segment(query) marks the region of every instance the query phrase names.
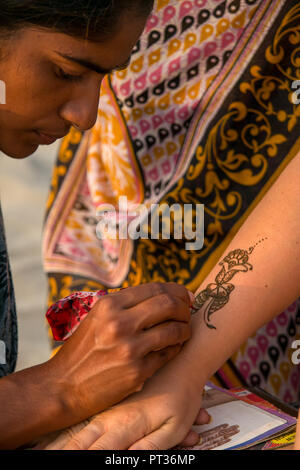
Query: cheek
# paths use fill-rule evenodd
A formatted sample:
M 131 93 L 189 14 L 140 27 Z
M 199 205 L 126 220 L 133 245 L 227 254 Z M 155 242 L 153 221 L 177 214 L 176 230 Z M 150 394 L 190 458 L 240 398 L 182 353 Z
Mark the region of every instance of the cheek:
M 61 104 L 66 99 L 67 91 L 65 86 L 60 86 L 59 82 L 56 77 L 39 69 L 35 71 L 31 70 L 24 74 L 17 75 L 12 79 L 7 82 L 7 95 L 6 108 L 15 114 L 30 119 L 30 116 L 37 116 L 45 114 L 45 112 L 51 114 L 55 113 Z

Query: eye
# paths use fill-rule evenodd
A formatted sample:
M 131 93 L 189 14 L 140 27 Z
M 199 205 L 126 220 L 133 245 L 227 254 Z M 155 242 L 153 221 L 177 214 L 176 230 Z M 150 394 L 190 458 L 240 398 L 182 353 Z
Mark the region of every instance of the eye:
M 73 75 L 66 72 L 60 67 L 57 67 L 56 74 L 57 77 L 66 81 L 69 81 L 74 82 L 79 81 L 82 79 L 82 75 Z

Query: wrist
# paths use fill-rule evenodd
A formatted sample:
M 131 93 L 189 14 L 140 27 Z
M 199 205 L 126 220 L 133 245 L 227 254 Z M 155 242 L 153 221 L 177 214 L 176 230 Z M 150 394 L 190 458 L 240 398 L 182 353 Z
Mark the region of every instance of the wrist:
M 163 385 L 168 393 L 171 387 L 180 387 L 185 396 L 190 397 L 194 397 L 200 395 L 206 383 L 209 379 L 211 377 L 199 357 L 193 343 L 196 343 L 196 338 L 193 334 L 191 339 L 187 342 L 177 356 L 173 359 L 165 366 L 156 373 L 153 377 L 148 380 L 152 392 L 153 386 L 156 385 L 161 390 Z
M 201 347 L 203 343 L 202 336 L 206 337 L 209 333 L 204 323 L 201 313 L 199 312 L 193 316 L 192 323 L 192 335 L 190 340 L 185 345 L 178 357 L 178 367 L 181 368 L 182 372 L 188 379 L 191 384 L 191 386 L 199 390 L 203 388 L 214 372 L 212 372 L 213 368 L 210 358 Z
M 71 426 L 87 418 L 87 415 L 82 410 L 76 392 L 76 385 L 72 383 L 68 378 L 66 372 L 62 367 L 61 361 L 57 361 L 55 356 L 44 365 L 48 371 L 48 376 L 49 398 L 54 412 L 56 428 L 54 430 L 60 429 Z M 61 426 L 57 429 L 57 425 Z

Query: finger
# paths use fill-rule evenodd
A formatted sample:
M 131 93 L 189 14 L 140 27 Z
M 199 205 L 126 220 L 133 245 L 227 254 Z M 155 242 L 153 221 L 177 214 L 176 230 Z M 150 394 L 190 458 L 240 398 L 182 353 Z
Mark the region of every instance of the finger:
M 176 297 L 167 293 L 165 293 L 160 295 L 150 298 L 142 302 L 138 305 L 130 309 L 128 313 L 131 315 L 134 320 L 136 330 L 148 329 L 155 325 L 171 320 L 182 322 L 189 322 L 191 317 L 189 305 L 179 297 Z
M 185 438 L 180 444 L 180 447 L 191 447 L 197 445 L 199 442 L 199 434 L 196 432 L 192 430 L 191 429 Z
M 117 425 L 112 422 L 110 422 L 109 415 L 107 415 L 108 421 L 108 425 L 114 430 L 109 430 L 102 435 L 99 439 L 93 441 L 88 448 L 90 450 L 127 450 L 132 443 L 139 439 L 144 435 L 145 429 L 145 424 L 140 414 L 133 411 L 133 413 L 129 409 L 126 413 L 126 422 L 130 423 L 130 425 L 126 425 L 126 427 L 119 422 Z
M 62 432 L 58 437 L 47 445 L 44 450 L 62 450 L 67 443 L 70 439 L 70 435 L 66 432 Z
M 138 357 L 146 356 L 148 354 L 154 351 L 159 351 L 168 347 L 171 346 L 184 344 L 191 336 L 191 325 L 187 323 L 177 322 L 166 322 L 143 332 L 137 337 L 136 341 Z
M 88 449 L 89 450 L 99 451 L 106 450 L 127 450 L 131 443 L 128 435 L 126 435 L 126 431 L 124 429 L 122 433 L 116 431 L 105 434 L 102 438 L 95 441 Z
M 51 440 L 45 448 L 45 450 L 59 450 L 63 449 L 66 444 L 68 443 L 71 438 L 79 432 L 86 426 L 88 425 L 88 421 L 87 421 L 80 423 L 59 433 L 56 438 Z
M 64 445 L 63 450 L 86 450 L 104 434 L 104 427 L 98 419 L 96 424 L 92 422 L 79 432 L 77 433 Z
M 108 295 L 113 296 L 118 300 L 120 306 L 124 308 L 130 308 L 135 306 L 146 300 L 159 295 L 167 293 L 171 296 L 178 297 L 182 299 L 186 303 L 190 306 L 192 303 L 191 297 L 192 299 L 193 294 L 190 295 L 188 290 L 184 286 L 174 283 L 149 283 L 127 288 L 115 293 Z M 99 302 L 104 301 L 106 296 L 104 296 Z
M 49 445 L 57 439 L 57 437 L 61 434 L 58 432 L 56 432 L 41 438 L 34 446 L 32 449 L 33 450 L 45 450 L 47 447 Z
M 196 425 L 202 425 L 209 424 L 212 422 L 212 418 L 211 416 L 205 409 L 201 408 L 198 414 L 194 423 Z
M 166 423 L 161 427 L 157 430 L 138 441 L 129 448 L 129 450 L 165 450 L 171 448 L 177 444 L 179 439 L 174 435 L 174 430 L 172 430 L 170 424 Z

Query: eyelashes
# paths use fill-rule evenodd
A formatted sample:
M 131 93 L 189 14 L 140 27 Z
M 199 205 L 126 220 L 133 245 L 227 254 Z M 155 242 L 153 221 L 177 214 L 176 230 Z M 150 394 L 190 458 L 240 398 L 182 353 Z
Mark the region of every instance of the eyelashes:
M 55 73 L 56 76 L 61 79 L 66 81 L 73 82 L 78 82 L 82 80 L 82 75 L 74 75 L 66 73 L 62 68 L 58 67 Z

